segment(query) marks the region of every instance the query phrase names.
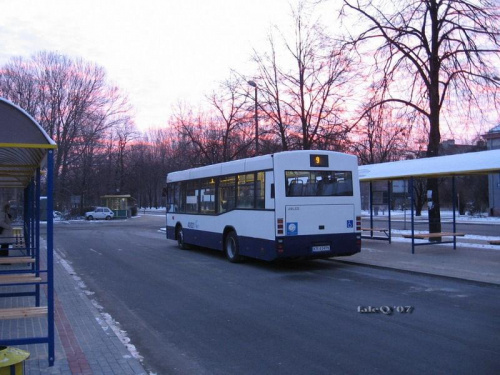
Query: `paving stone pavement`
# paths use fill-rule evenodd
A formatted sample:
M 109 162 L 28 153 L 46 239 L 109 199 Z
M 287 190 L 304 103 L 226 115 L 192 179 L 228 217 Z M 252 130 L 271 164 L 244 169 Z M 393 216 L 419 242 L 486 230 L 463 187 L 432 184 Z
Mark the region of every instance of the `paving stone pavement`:
M 487 239 L 480 240 L 465 238 L 457 238 L 457 248 L 453 249 L 452 244 L 445 244 L 421 246 L 415 248 L 415 254 L 411 254 L 411 240 L 395 235 L 391 244 L 386 241 L 380 241 L 368 239 L 362 239 L 362 252 L 352 256 L 335 258 L 345 262 L 400 270 L 473 281 L 500 285 L 500 245 L 490 245 Z M 491 240 L 498 240 L 500 236 L 491 236 Z M 417 243 L 430 243 L 420 239 Z
M 112 375 L 147 374 L 140 361 L 132 355 L 82 289 L 78 281 L 63 265 L 64 261 L 55 254 L 54 263 L 55 295 L 54 305 L 55 317 L 55 362 L 53 367 L 48 367 L 48 345 L 40 344 L 15 346 L 30 353 L 30 357 L 25 363 L 25 375 L 49 374 L 60 375 Z M 30 318 L 28 319 L 0 320 L 0 337 L 11 338 L 46 335 L 47 329 L 47 318 Z M 0 309 L 17 306 L 34 306 L 34 297 L 17 297 L 13 298 L 0 298 Z M 23 288 L 28 291 L 30 287 L 2 287 L 2 291 L 15 288 L 18 292 Z M 46 305 L 46 294 L 42 292 L 42 305 Z M 3 270 L 11 266 L 1 266 Z

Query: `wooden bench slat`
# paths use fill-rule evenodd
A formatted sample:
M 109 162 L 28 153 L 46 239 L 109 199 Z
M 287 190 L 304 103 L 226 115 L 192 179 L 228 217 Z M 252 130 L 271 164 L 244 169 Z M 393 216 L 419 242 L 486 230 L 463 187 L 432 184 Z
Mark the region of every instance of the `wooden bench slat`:
M 0 260 L 0 264 L 23 264 L 34 263 L 35 261 L 35 259 L 30 257 L 1 257 Z
M 414 234 L 413 238 L 417 239 L 421 239 L 432 238 L 440 237 L 459 236 L 465 236 L 465 233 L 440 232 L 438 233 L 428 233 Z M 405 238 L 410 238 L 413 236 L 410 234 L 403 234 L 402 236 Z
M 24 274 L 10 274 L 0 275 L 0 285 L 5 284 L 31 283 L 35 283 L 43 281 L 41 277 L 36 277 L 35 274 L 30 273 L 26 273 Z
M 6 320 L 9 319 L 16 319 L 36 317 L 45 317 L 48 313 L 48 309 L 45 305 L 41 307 L 30 307 L 12 308 L 0 309 L 0 319 Z

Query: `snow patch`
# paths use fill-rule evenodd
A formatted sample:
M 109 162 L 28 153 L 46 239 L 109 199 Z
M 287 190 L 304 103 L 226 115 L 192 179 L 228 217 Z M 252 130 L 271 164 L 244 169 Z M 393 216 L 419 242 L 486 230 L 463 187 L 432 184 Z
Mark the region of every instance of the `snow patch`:
M 113 319 L 110 314 L 104 312 L 100 312 L 106 323 L 112 330 L 119 339 L 125 346 L 133 358 L 138 359 L 140 362 L 144 359 L 139 353 L 135 346 L 130 343 L 130 339 L 127 335 L 126 331 L 121 329 L 119 322 Z

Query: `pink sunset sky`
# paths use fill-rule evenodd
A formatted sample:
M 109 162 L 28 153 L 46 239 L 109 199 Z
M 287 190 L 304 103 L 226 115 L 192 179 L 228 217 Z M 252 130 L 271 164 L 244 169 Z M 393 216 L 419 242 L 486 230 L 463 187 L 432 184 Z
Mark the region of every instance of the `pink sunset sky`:
M 277 25 L 291 41 L 294 36 L 289 32 L 292 26 L 291 7 L 296 7 L 299 0 L 56 0 L 0 0 L 0 67 L 15 56 L 28 57 L 41 50 L 52 51 L 98 64 L 106 69 L 109 80 L 127 94 L 135 112 L 135 120 L 139 129 L 166 125 L 175 106 L 181 101 L 196 108 L 205 103 L 205 95 L 218 88 L 219 83 L 229 78 L 231 69 L 250 76 L 256 69 L 250 60 L 253 50 L 267 51 L 267 36 L 272 28 Z M 311 20 L 321 19 L 322 23 L 334 30 L 339 26 L 335 9 L 341 1 L 331 0 L 319 4 Z M 453 136 L 443 120 L 443 137 L 469 138 L 471 134 L 479 134 L 490 129 L 477 124 L 458 124 L 454 121 L 447 125 L 453 128 Z M 491 124 L 495 125 L 496 118 L 493 114 Z
M 253 48 L 257 49 L 266 44 L 266 36 L 274 24 L 284 29 L 291 24 L 290 3 L 296 5 L 288 0 L 157 0 L 134 1 L 130 0 L 0 0 L 1 13 L 0 18 L 0 65 L 5 64 L 11 57 L 20 56 L 27 58 L 41 50 L 54 51 L 73 57 L 80 57 L 87 61 L 96 63 L 106 69 L 109 80 L 126 92 L 135 110 L 137 126 L 142 129 L 166 124 L 172 109 L 180 100 L 196 106 L 204 100 L 204 95 L 217 88 L 218 83 L 229 78 L 231 68 L 241 72 L 253 72 L 250 60 Z M 335 17 L 333 13 L 322 17 Z

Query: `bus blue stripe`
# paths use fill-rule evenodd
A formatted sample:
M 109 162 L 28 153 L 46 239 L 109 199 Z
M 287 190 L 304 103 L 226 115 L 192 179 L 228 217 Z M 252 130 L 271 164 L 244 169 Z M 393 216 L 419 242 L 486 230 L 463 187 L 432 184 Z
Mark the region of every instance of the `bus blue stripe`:
M 343 234 L 311 235 L 282 237 L 283 241 L 283 253 L 278 253 L 276 249 L 276 241 L 249 237 L 239 236 L 240 254 L 246 256 L 269 261 L 281 258 L 296 258 L 300 257 L 311 258 L 322 258 L 348 255 L 352 255 L 360 251 L 358 244 L 360 234 L 354 233 Z M 222 239 L 223 234 L 183 228 L 185 242 L 193 245 L 205 247 L 221 251 L 223 250 Z M 329 245 L 331 250 L 326 252 L 312 253 L 312 246 L 316 245 Z M 175 227 L 167 227 L 167 238 L 171 239 L 175 238 Z

